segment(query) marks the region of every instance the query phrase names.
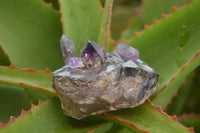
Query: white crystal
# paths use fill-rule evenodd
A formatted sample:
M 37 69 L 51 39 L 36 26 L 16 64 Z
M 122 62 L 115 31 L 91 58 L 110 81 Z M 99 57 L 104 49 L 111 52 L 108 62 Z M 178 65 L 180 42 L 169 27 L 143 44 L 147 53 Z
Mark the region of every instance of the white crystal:
M 72 39 L 68 37 L 68 36 L 63 34 L 60 40 L 60 43 L 63 56 L 65 64 L 67 65 L 69 62 L 69 61 L 72 57 L 76 57 L 76 53 L 74 44 Z

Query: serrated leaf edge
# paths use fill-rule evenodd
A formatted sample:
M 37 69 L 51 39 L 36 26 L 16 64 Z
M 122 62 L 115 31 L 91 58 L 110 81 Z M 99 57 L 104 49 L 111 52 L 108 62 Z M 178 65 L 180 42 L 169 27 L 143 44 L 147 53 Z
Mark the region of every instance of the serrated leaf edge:
M 20 82 L 16 83 L 18 82 L 14 82 L 8 81 L 0 80 L 0 83 L 8 84 L 13 85 L 20 86 L 18 87 L 30 88 L 38 90 L 42 92 L 48 93 L 49 94 L 53 96 L 57 96 L 57 93 L 54 91 L 50 91 L 40 87 L 27 84 L 23 83 L 24 82 Z M 25 71 L 29 72 L 40 73 L 45 73 L 52 74 L 52 73 L 49 69 L 43 70 L 45 71 L 37 70 L 32 68 L 26 69 L 22 68 L 18 68 L 13 65 L 9 65 L 11 66 L 0 66 L 0 68 L 7 68 L 17 70 L 24 71 L 25 73 Z
M 128 125 L 139 131 L 143 133 L 151 133 L 148 131 L 146 131 L 138 127 L 133 123 L 125 121 L 126 120 L 120 119 L 120 118 L 107 113 L 103 113 L 102 115 L 103 115 L 110 118 L 115 120 L 121 123 L 123 123 Z
M 167 14 L 167 15 L 163 13 L 162 12 L 160 20 L 153 19 L 153 23 L 150 25 L 144 24 L 144 26 L 143 30 L 139 32 L 135 30 L 133 35 L 132 38 L 128 39 L 130 40 L 123 39 L 124 44 L 125 43 L 128 43 L 134 39 L 135 37 L 136 36 L 142 33 L 146 30 L 151 27 L 157 23 L 161 21 L 165 18 L 172 15 L 175 11 L 179 10 L 188 5 L 192 0 L 187 0 L 187 1 L 183 6 L 176 8 L 178 7 L 172 7 L 172 9 L 171 13 Z M 128 21 L 128 24 L 130 24 L 126 27 L 130 27 L 128 26 L 130 25 L 133 20 L 134 22 L 134 18 L 132 18 L 132 19 Z
M 167 117 L 172 119 L 181 126 L 185 128 L 193 133 L 195 133 L 193 127 L 191 127 L 189 128 L 180 123 L 175 115 L 173 116 L 171 116 L 165 113 L 159 105 L 158 107 L 153 105 L 150 101 L 149 99 L 145 101 L 146 103 L 150 105 L 150 106 L 158 111 L 163 115 Z M 135 129 L 141 132 L 145 133 L 149 133 L 149 131 L 146 131 L 138 127 L 133 123 L 126 121 L 120 118 L 107 113 L 105 113 L 101 114 L 112 119 L 114 119 L 114 120 L 119 122 L 122 123 L 126 124 Z
M 153 108 L 157 110 L 162 114 L 165 116 L 170 118 L 177 122 L 179 125 L 187 129 L 193 133 L 195 133 L 194 130 L 194 128 L 192 127 L 187 127 L 180 123 L 178 120 L 176 115 L 172 116 L 171 116 L 167 114 L 162 110 L 161 106 L 156 106 L 151 103 L 149 99 L 146 101 L 146 102 Z
M 156 99 L 160 94 L 161 93 L 165 90 L 166 87 L 167 89 L 167 85 L 168 87 L 170 83 L 175 79 L 176 79 L 176 77 L 180 75 L 180 72 L 181 74 L 183 70 L 187 68 L 187 66 L 188 66 L 200 55 L 200 51 L 198 52 L 197 52 L 195 56 L 185 65 L 184 65 L 178 73 L 174 76 L 172 78 L 161 90 L 157 93 L 155 97 L 152 98 L 152 100 Z
M 10 119 L 8 123 L 7 124 L 0 122 L 0 130 L 4 127 L 8 127 L 10 125 L 16 120 L 22 118 L 24 114 L 31 113 L 32 109 L 36 107 L 41 106 L 39 105 L 43 102 L 40 100 L 39 99 L 38 105 L 33 105 L 35 104 L 31 103 L 31 108 L 27 111 L 26 111 L 22 109 L 21 113 L 18 117 L 10 116 Z

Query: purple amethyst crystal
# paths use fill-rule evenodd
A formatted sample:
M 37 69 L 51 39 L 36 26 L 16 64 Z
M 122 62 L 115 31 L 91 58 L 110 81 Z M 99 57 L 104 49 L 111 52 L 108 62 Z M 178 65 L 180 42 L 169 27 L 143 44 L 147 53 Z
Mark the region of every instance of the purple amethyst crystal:
M 84 67 L 84 63 L 83 65 L 81 58 L 75 57 L 74 57 L 70 59 L 68 64 L 72 69 L 77 68 L 79 68 Z
M 72 39 L 68 37 L 68 36 L 63 34 L 60 40 L 60 43 L 63 56 L 65 64 L 67 65 L 69 61 L 72 57 L 76 57 L 76 53 L 74 44 Z
M 136 49 L 126 44 L 122 43 L 120 43 L 116 48 L 116 52 L 118 53 L 125 58 L 127 59 L 125 60 L 132 59 L 130 60 L 135 60 L 139 59 L 139 51 Z
M 124 108 L 131 108 L 139 105 L 143 103 L 155 90 L 158 84 L 158 80 L 159 74 L 138 58 L 139 58 L 139 51 L 125 44 L 118 44 L 116 52 L 110 52 L 106 53 L 102 47 L 88 40 L 88 43 L 81 53 L 81 58 L 75 57 L 70 57 L 68 64 L 61 68 L 53 72 L 53 87 L 56 91 L 61 101 L 63 111 L 66 115 L 77 119 L 81 119 L 87 116 Z
M 105 56 L 106 52 L 105 52 L 104 48 L 97 44 L 93 42 L 89 41 L 88 42 L 86 46 L 81 52 L 81 58 L 83 62 L 84 65 L 88 67 L 102 65 L 105 60 Z

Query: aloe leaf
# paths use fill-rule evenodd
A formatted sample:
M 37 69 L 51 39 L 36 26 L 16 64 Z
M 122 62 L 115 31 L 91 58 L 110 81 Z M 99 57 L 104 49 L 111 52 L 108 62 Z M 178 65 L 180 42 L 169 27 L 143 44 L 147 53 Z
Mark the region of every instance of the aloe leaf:
M 5 66 L 9 66 L 10 65 L 10 61 L 8 56 L 6 52 L 5 54 L 5 52 L 1 46 L 0 44 L 0 65 Z
M 112 12 L 113 0 L 107 0 L 105 4 L 104 12 L 102 17 L 100 29 L 98 41 L 99 44 L 104 45 L 104 49 L 107 51 L 108 51 L 110 35 L 110 31 L 111 19 Z
M 59 7 L 58 0 L 43 0 L 46 2 L 55 9 L 58 10 L 59 10 Z
M 51 8 L 50 6 L 46 4 L 41 0 L 33 0 L 29 1 L 25 0 L 19 0 L 17 1 L 1 1 L 0 8 L 0 43 L 9 56 L 12 63 L 14 66 L 22 68 L 30 68 L 30 67 L 41 70 L 48 68 L 52 70 L 55 70 L 60 67 L 64 64 L 62 58 L 59 42 L 60 37 L 62 33 L 61 23 L 59 22 L 60 17 L 59 13 Z
M 49 94 L 38 91 L 32 89 L 26 88 L 25 90 L 27 97 L 28 98 L 32 101 L 30 102 L 33 103 L 35 105 L 37 105 L 40 99 L 42 101 L 48 100 L 46 99 L 52 95 L 49 95 Z
M 200 58 L 200 54 L 199 54 L 200 52 L 198 52 L 193 58 L 193 59 L 184 66 L 183 67 L 169 82 L 165 85 L 153 100 L 153 102 L 155 105 L 159 105 L 164 108 L 166 107 L 168 103 L 172 98 L 175 94 L 182 83 L 184 79 L 184 77 L 188 75 L 188 73 L 189 73 L 193 70 L 198 66 L 199 66 Z
M 90 133 L 108 133 L 108 132 L 113 125 L 113 123 L 107 123 L 103 124 L 87 132 Z
M 75 44 L 77 53 L 81 54 L 80 53 L 81 48 L 86 44 L 88 40 L 95 41 L 93 42 L 98 42 L 98 38 L 100 30 L 101 20 L 103 11 L 102 13 L 102 11 L 101 6 L 98 0 L 60 0 L 60 4 L 61 12 L 62 19 L 61 20 L 63 24 L 63 32 L 71 38 L 72 38 Z
M 19 69 L 11 67 L 6 67 L 0 66 L 0 83 L 11 85 L 13 85 L 29 89 L 35 90 L 39 92 L 42 92 L 49 95 L 50 96 L 55 96 L 57 95 L 53 89 L 52 86 L 52 82 L 51 73 L 47 71 L 39 71 L 32 69 Z
M 188 91 L 187 96 L 184 97 L 186 98 L 184 104 L 184 106 L 183 104 L 181 111 L 180 109 L 180 114 L 187 113 L 198 113 L 199 115 L 200 111 L 200 107 L 199 109 L 200 103 L 199 93 L 200 79 L 199 77 L 200 71 L 199 67 L 200 68 L 199 66 L 196 70 L 195 72 L 194 70 L 194 78 L 193 76 L 192 81 L 189 87 L 188 86 Z
M 125 128 L 117 124 L 113 124 L 113 125 L 110 129 L 108 133 L 118 133 L 122 130 L 125 129 Z
M 76 120 L 71 118 L 64 115 L 60 107 L 60 102 L 57 98 L 53 98 L 41 103 L 37 106 L 32 105 L 32 107 L 30 111 L 23 111 L 21 115 L 17 118 L 12 118 L 8 125 L 0 124 L 0 133 L 26 132 L 28 133 L 37 132 L 44 132 L 53 133 L 57 132 L 62 133 L 66 132 L 71 133 L 84 133 L 90 131 L 96 127 L 98 127 L 103 124 L 101 123 L 97 123 L 89 121 L 80 120 Z
M 180 118 L 181 123 L 182 123 L 187 126 L 193 126 L 196 133 L 199 133 L 200 131 L 200 125 L 199 127 L 200 123 L 200 115 L 194 114 L 195 113 L 187 115 L 182 115 Z
M 122 34 L 121 40 L 123 39 L 128 40 L 132 38 L 134 34 L 135 31 L 141 31 L 144 27 L 145 24 L 150 25 L 152 24 L 154 19 L 160 19 L 162 13 L 167 14 L 168 14 L 172 11 L 172 7 L 179 7 L 185 4 L 187 0 L 175 0 L 171 1 L 165 0 L 145 0 L 142 4 L 140 8 L 137 10 L 139 10 L 137 16 L 138 17 L 133 18 L 132 22 L 129 25 L 127 29 L 126 31 L 125 29 L 123 36 Z M 156 8 L 155 6 L 156 4 Z
M 130 131 L 138 133 L 143 132 L 163 133 L 164 132 L 176 133 L 181 132 L 194 132 L 191 128 L 187 128 L 180 124 L 177 120 L 175 116 L 171 117 L 164 113 L 160 107 L 156 107 L 150 103 L 149 99 L 148 101 L 147 101 L 143 104 L 137 107 L 130 109 L 124 109 L 107 113 L 102 114 L 104 115 L 99 115 L 95 117 L 91 116 L 88 118 L 92 120 L 97 120 L 101 119 L 105 121 L 109 121 L 122 126 L 130 130 Z
M 168 83 L 170 82 L 175 75 L 181 71 L 186 75 L 196 67 L 200 64 L 198 63 L 199 57 L 198 58 L 200 47 L 200 43 L 198 37 L 200 35 L 200 31 L 197 27 L 199 26 L 200 20 L 198 16 L 198 13 L 200 9 L 198 6 L 200 6 L 200 1 L 194 0 L 186 6 L 176 11 L 168 16 L 164 18 L 159 22 L 153 25 L 142 32 L 136 36 L 132 41 L 128 42 L 131 46 L 135 47 L 140 50 L 141 55 L 141 59 L 143 60 L 157 71 L 160 73 L 159 87 L 154 94 L 154 96 Z M 191 66 L 189 70 L 183 68 L 188 62 Z M 193 60 L 195 60 L 194 62 L 193 64 Z
M 171 101 L 169 105 L 168 103 L 166 110 L 169 113 L 167 114 L 174 115 L 180 115 L 185 103 L 187 102 L 187 98 L 189 97 L 190 93 L 190 89 L 194 89 L 191 87 L 194 76 L 194 72 L 193 72 L 188 75 L 187 76 L 183 83 Z
M 125 128 L 121 130 L 117 133 L 133 133 L 133 132 L 129 130 L 126 128 Z
M 10 116 L 14 116 L 16 117 L 20 115 L 22 109 L 26 110 L 30 109 L 31 105 L 30 104 L 30 100 L 24 95 L 26 94 L 24 89 L 19 87 L 15 87 L 6 85 L 0 84 L 0 122 L 7 123 L 9 122 Z
M 142 3 L 141 0 L 136 0 L 132 1 L 132 0 L 125 1 L 121 1 L 117 0 L 118 1 L 114 1 L 112 15 L 111 21 L 112 19 L 111 26 L 111 30 L 112 38 L 116 39 L 116 40 L 120 38 L 121 34 L 121 32 L 127 28 L 127 20 L 129 24 L 129 22 L 137 13 L 137 9 L 140 5 Z

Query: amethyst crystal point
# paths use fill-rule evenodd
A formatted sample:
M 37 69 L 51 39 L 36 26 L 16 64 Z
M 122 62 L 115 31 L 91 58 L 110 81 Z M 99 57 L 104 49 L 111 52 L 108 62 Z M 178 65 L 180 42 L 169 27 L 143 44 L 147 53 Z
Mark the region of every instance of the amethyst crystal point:
M 86 65 L 93 65 L 94 61 L 93 56 L 100 60 L 105 60 L 105 62 L 97 67 L 90 67 L 88 68 L 84 67 L 77 69 L 69 68 L 75 66 L 70 64 L 63 67 L 54 72 L 53 73 L 53 87 L 56 91 L 61 101 L 63 110 L 65 114 L 72 117 L 77 119 L 81 119 L 89 115 L 97 114 L 108 111 L 134 107 L 143 103 L 155 90 L 157 86 L 158 82 L 158 73 L 151 68 L 146 64 L 139 59 L 135 61 L 135 60 L 125 58 L 121 55 L 116 52 L 113 52 L 104 54 L 105 51 L 90 42 L 82 52 L 82 57 Z M 71 61 L 76 61 L 77 58 L 72 58 Z M 103 50 L 100 53 L 99 50 Z M 92 63 L 90 64 L 90 59 Z
M 67 65 L 69 61 L 72 57 L 76 57 L 76 53 L 74 44 L 72 39 L 68 37 L 68 36 L 63 34 L 60 40 L 60 43 L 63 56 L 65 64 Z
M 84 67 L 84 63 L 83 65 L 81 58 L 75 57 L 74 57 L 70 59 L 68 64 L 72 69 L 77 68 L 79 68 Z
M 122 43 L 120 43 L 116 48 L 116 52 L 120 54 L 122 56 L 127 60 L 129 59 L 134 60 L 140 59 L 139 58 L 139 51 L 136 49 L 126 44 Z
M 104 48 L 97 44 L 93 42 L 89 41 L 88 42 L 86 46 L 81 52 L 81 58 L 86 67 L 97 66 L 103 64 L 104 60 L 105 62 L 106 53 L 104 49 Z

